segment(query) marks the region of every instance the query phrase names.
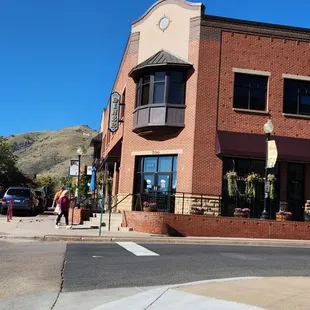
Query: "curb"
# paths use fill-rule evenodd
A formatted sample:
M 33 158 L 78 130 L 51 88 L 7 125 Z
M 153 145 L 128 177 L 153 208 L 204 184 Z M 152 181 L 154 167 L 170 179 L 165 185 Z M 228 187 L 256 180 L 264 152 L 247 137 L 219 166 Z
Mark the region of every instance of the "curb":
M 130 241 L 140 243 L 160 243 L 183 244 L 199 244 L 212 245 L 251 246 L 286 247 L 297 247 L 310 248 L 310 240 L 299 240 L 267 239 L 224 238 L 200 237 L 180 237 L 158 236 L 137 237 L 133 236 L 132 237 L 106 236 L 90 236 L 80 235 L 76 236 L 60 235 L 51 235 L 27 237 L 21 236 L 0 235 L 0 240 L 24 240 L 42 242 L 67 242 L 71 243 L 76 242 L 103 243 L 126 242 Z

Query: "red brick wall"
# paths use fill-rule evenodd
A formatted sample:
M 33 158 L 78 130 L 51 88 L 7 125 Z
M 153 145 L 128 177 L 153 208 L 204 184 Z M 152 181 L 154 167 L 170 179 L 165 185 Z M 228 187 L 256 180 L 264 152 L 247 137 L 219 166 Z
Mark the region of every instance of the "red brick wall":
M 128 80 L 126 89 L 127 95 L 126 117 L 124 125 L 124 134 L 120 174 L 120 180 L 119 193 L 132 193 L 134 189 L 134 184 L 135 156 L 132 155 L 132 152 L 145 151 L 156 151 L 182 149 L 183 151 L 178 157 L 177 191 L 181 192 L 192 193 L 192 180 L 193 174 L 192 170 L 193 164 L 193 151 L 195 123 L 196 101 L 197 89 L 199 40 L 194 39 L 190 41 L 189 54 L 189 62 L 193 64 L 195 71 L 190 77 L 186 86 L 186 99 L 185 122 L 185 127 L 178 136 L 161 134 L 157 137 L 140 136 L 132 132 L 133 124 L 133 112 L 135 104 L 135 97 L 136 87 L 133 80 Z
M 192 193 L 203 193 L 211 195 L 221 195 L 222 183 L 222 163 L 220 159 L 216 157 L 216 135 L 218 88 L 219 73 L 220 67 L 220 37 L 221 33 L 220 29 L 210 28 L 202 29 L 199 53 L 198 78 L 196 112 L 194 152 L 194 161 L 193 180 Z
M 229 218 L 221 217 L 212 217 L 197 215 L 177 215 L 164 213 L 148 212 L 124 212 L 122 227 L 131 227 L 135 231 L 156 234 L 170 234 L 174 235 L 178 234 L 184 236 L 224 237 L 243 238 L 287 239 L 310 240 L 310 223 L 306 222 L 290 222 L 268 221 L 252 219 Z
M 305 56 L 310 53 L 309 43 L 262 36 L 230 32 L 222 32 L 222 52 L 219 112 L 219 122 L 218 126 L 219 130 L 226 130 L 240 132 L 250 132 L 263 134 L 263 126 L 268 115 L 255 115 L 247 113 L 234 112 L 232 108 L 234 75 L 232 67 L 257 70 L 272 72 L 269 79 L 268 102 L 268 111 L 271 117 L 275 128 L 273 135 L 282 136 L 306 138 L 310 138 L 308 127 L 310 123 L 310 119 L 299 119 L 282 116 L 283 106 L 283 81 L 282 74 L 309 75 L 309 58 Z

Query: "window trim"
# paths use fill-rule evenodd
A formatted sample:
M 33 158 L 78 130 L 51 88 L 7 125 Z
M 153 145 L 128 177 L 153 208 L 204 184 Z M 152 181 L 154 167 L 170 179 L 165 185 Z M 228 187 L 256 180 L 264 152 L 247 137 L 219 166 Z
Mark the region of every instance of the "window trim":
M 266 76 L 270 77 L 271 76 L 271 72 L 267 71 L 255 70 L 252 69 L 238 68 L 233 67 L 232 70 L 235 73 L 239 73 L 253 75 L 257 75 Z
M 307 88 L 308 92 L 309 90 L 309 95 L 307 96 L 310 96 L 310 77 L 294 75 L 283 74 L 283 94 L 282 109 L 282 113 L 284 116 L 302 118 L 310 118 L 310 113 L 301 113 L 300 110 L 300 104 L 301 106 L 300 99 L 300 92 L 295 93 L 294 95 L 296 99 L 296 104 L 297 106 L 296 113 L 285 112 L 285 80 L 293 80 L 299 82 L 307 83 L 309 84 Z M 302 93 L 301 95 L 306 95 Z
M 270 77 L 271 73 L 269 72 L 254 70 L 241 69 L 233 68 L 234 75 L 233 84 L 233 94 L 232 101 L 233 111 L 240 112 L 249 113 L 268 114 L 269 108 L 269 91 Z M 245 75 L 266 77 L 267 79 L 266 89 L 265 100 L 265 108 L 264 110 L 260 110 L 248 108 L 249 109 L 235 107 L 234 105 L 235 95 L 235 89 L 236 87 L 235 82 L 236 74 L 241 74 Z M 250 101 L 248 104 L 249 108 L 250 106 Z M 264 74 L 257 74 L 259 73 L 266 73 Z M 234 71 L 234 70 L 238 70 L 239 71 Z M 239 72 L 242 71 L 244 72 Z
M 181 70 L 175 70 L 158 70 L 146 73 L 140 76 L 136 83 L 136 91 L 135 110 L 142 107 L 151 106 L 186 106 L 186 81 L 187 77 L 185 72 Z M 183 76 L 183 80 L 178 84 L 182 84 L 183 88 L 183 94 L 182 103 L 173 103 L 169 102 L 169 96 L 170 88 L 172 83 L 171 78 L 171 72 L 180 72 Z M 141 105 L 142 99 L 142 94 L 143 78 L 148 75 L 150 76 L 149 89 L 149 100 L 147 105 Z M 160 103 L 154 103 L 154 91 L 156 83 L 164 83 L 164 102 Z M 161 72 L 165 72 L 165 81 L 155 81 L 155 74 Z

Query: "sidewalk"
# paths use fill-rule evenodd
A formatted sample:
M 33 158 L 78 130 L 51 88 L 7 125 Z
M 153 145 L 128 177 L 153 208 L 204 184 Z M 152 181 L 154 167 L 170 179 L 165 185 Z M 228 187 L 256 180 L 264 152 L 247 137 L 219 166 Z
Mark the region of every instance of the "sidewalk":
M 61 225 L 57 230 L 55 227 L 55 222 L 56 216 L 45 214 L 32 217 L 13 217 L 12 221 L 8 222 L 5 216 L 0 217 L 0 238 L 33 239 L 43 239 L 47 236 L 51 236 L 75 237 L 79 238 L 86 237 L 91 238 L 99 236 L 99 228 L 89 228 L 82 225 L 73 225 L 71 229 L 66 229 L 63 218 L 61 221 Z M 142 233 L 116 231 L 116 230 L 109 232 L 107 227 L 102 227 L 102 236 L 106 238 L 112 236 L 125 237 L 129 235 L 133 237 L 147 237 L 151 235 Z
M 33 217 L 13 217 L 12 221 L 8 223 L 5 216 L 0 216 L 0 239 L 17 240 L 21 240 L 57 242 L 100 242 L 104 243 L 108 242 L 125 241 L 129 241 L 145 243 L 185 243 L 233 245 L 270 246 L 305 247 L 310 247 L 310 240 L 283 240 L 279 239 L 275 240 L 265 239 L 227 238 L 201 237 L 173 237 L 161 235 L 155 235 L 131 231 L 117 231 L 114 224 L 113 230 L 109 232 L 107 227 L 102 227 L 102 233 L 99 237 L 99 229 L 88 228 L 81 225 L 74 225 L 71 229 L 67 230 L 62 220 L 62 226 L 58 229 L 55 228 L 55 215 L 47 215 L 46 214 Z
M 310 286 L 310 278 L 296 277 L 289 278 L 283 277 L 276 278 L 242 278 L 202 281 L 202 282 L 160 287 L 155 289 L 146 291 L 124 298 L 104 304 L 92 309 L 95 310 L 101 310 L 112 309 L 116 310 L 127 309 L 137 310 L 148 309 L 152 310 L 169 309 L 176 309 L 180 310 L 191 309 L 234 310 L 267 309 L 278 310 L 295 309 L 304 310 L 309 309 L 308 293 Z

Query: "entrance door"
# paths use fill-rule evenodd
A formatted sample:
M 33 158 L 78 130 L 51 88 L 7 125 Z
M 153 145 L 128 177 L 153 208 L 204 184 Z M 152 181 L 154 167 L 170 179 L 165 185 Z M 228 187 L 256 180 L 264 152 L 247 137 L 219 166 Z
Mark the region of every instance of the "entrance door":
M 159 209 L 167 211 L 173 211 L 174 208 L 173 197 L 176 191 L 177 165 L 177 156 L 173 155 L 166 155 L 164 156 L 146 156 L 137 158 L 135 190 L 135 194 L 140 194 L 142 198 L 142 203 L 145 201 L 156 202 Z
M 304 204 L 304 165 L 302 164 L 288 163 L 288 174 L 287 187 L 288 185 L 287 193 L 288 207 L 290 212 L 292 212 L 292 220 L 299 221 L 303 220 L 304 216 L 303 212 L 304 212 L 303 206 Z

